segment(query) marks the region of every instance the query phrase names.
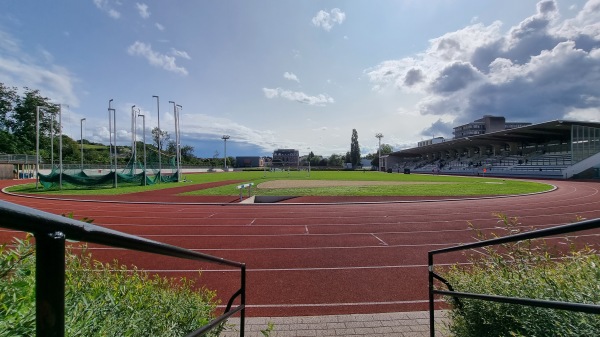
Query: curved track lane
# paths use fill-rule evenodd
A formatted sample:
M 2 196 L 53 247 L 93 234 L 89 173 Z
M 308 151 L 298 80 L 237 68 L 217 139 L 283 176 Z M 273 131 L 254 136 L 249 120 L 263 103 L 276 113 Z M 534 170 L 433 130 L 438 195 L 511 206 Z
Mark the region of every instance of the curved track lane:
M 467 228 L 469 222 L 484 230 L 500 233 L 495 212 L 518 218 L 525 225 L 538 228 L 574 222 L 578 217 L 590 219 L 600 217 L 600 183 L 564 181 L 551 181 L 558 189 L 548 193 L 504 198 L 404 203 L 348 204 L 140 204 L 47 200 L 2 195 L 1 199 L 58 214 L 74 212 L 76 218 L 86 217 L 94 219 L 94 224 L 246 263 L 248 275 L 248 314 L 252 316 L 282 316 L 363 313 L 427 310 L 427 251 L 473 241 L 474 233 Z M 199 282 L 217 290 L 221 297 L 233 293 L 239 284 L 239 273 L 216 266 L 104 247 L 93 246 L 91 250 L 96 258 L 109 260 L 115 258 L 122 262 L 171 276 L 197 277 L 199 267 L 203 271 Z M 600 242 L 599 231 L 584 233 L 587 242 Z M 436 258 L 436 264 L 456 262 L 460 255 Z M 16 233 L 3 230 L 0 234 L 0 242 Z M 4 187 L 15 182 L 0 182 Z

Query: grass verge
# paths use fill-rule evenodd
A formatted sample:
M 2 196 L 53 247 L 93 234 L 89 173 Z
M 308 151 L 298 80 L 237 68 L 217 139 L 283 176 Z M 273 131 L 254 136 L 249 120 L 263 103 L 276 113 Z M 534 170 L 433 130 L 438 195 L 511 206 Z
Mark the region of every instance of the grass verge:
M 365 171 L 312 171 L 309 176 L 308 171 L 277 171 L 273 172 L 253 171 L 243 171 L 240 172 L 186 174 L 186 183 L 167 183 L 145 186 L 129 186 L 125 187 L 87 190 L 65 188 L 61 190 L 36 190 L 34 184 L 19 185 L 9 188 L 9 192 L 22 193 L 64 195 L 114 195 L 156 190 L 188 185 L 230 180 L 241 180 L 252 182 L 256 185 L 273 180 L 322 180 L 408 182 L 412 184 L 405 185 L 362 186 L 342 187 L 273 189 L 253 188 L 252 194 L 270 196 L 276 195 L 305 196 L 454 196 L 508 195 L 541 192 L 551 190 L 551 185 L 521 180 L 456 176 L 443 176 L 412 174 L 407 175 Z M 223 195 L 232 196 L 240 194 L 235 184 L 186 193 L 186 195 Z
M 544 242 L 524 241 L 502 245 L 495 248 L 488 247 L 470 258 L 471 265 L 453 265 L 445 275 L 456 291 L 474 293 L 591 304 L 600 304 L 600 267 L 600 258 L 592 247 L 582 245 L 566 238 L 551 247 Z M 560 310 L 499 303 L 469 299 L 460 299 L 460 304 L 450 297 L 446 300 L 453 305 L 450 311 L 450 332 L 456 337 L 501 336 L 600 336 L 600 317 L 596 315 Z M 517 219 L 499 215 L 500 221 L 508 234 L 514 234 L 520 231 Z M 487 239 L 479 231 L 479 239 Z
M 134 267 L 130 268 L 115 262 L 108 264 L 93 260 L 88 252 L 75 253 L 73 248 L 68 248 L 66 256 L 66 294 L 65 323 L 67 336 L 182 336 L 208 323 L 213 316 L 216 305 L 215 292 L 205 289 L 195 290 L 193 281 L 186 279 L 170 279 L 148 274 Z M 23 240 L 14 239 L 11 249 L 6 245 L 0 246 L 0 337 L 35 335 L 35 249 L 29 237 Z M 220 331 L 215 331 L 207 336 L 217 336 Z

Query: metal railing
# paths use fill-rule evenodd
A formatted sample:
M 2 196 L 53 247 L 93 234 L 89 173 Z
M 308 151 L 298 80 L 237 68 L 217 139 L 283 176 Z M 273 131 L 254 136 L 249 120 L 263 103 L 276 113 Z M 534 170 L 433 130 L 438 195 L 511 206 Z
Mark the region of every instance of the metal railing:
M 434 272 L 434 264 L 433 259 L 434 255 L 478 248 L 512 242 L 535 239 L 569 233 L 593 229 L 600 228 L 600 219 L 593 219 L 570 224 L 502 237 L 473 243 L 430 251 L 428 253 L 429 289 L 429 304 L 430 336 L 435 337 L 434 310 L 434 295 L 443 295 L 450 296 L 456 299 L 463 298 L 477 299 L 481 300 L 513 304 L 581 312 L 587 313 L 600 314 L 600 305 L 546 300 L 541 300 L 501 296 L 469 293 L 454 291 L 451 284 L 441 276 Z M 447 291 L 434 289 L 434 279 L 441 281 L 448 289 Z
M 36 337 L 51 336 L 63 337 L 65 333 L 65 240 L 67 239 L 92 243 L 185 259 L 214 263 L 239 268 L 241 273 L 241 282 L 240 289 L 231 296 L 224 312 L 221 316 L 215 318 L 206 325 L 190 333 L 186 337 L 200 336 L 216 327 L 236 313 L 240 312 L 240 336 L 244 336 L 246 297 L 246 267 L 244 263 L 236 262 L 170 245 L 109 229 L 95 225 L 0 200 L 0 227 L 31 233 L 35 236 L 36 252 Z M 233 303 L 239 297 L 241 303 L 232 309 Z

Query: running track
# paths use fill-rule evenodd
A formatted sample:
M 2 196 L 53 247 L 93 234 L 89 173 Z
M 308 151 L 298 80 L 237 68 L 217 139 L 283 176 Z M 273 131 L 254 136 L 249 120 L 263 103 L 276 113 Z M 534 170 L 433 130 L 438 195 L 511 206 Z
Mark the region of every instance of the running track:
M 427 251 L 473 241 L 473 232 L 467 229 L 468 221 L 483 229 L 493 229 L 497 224 L 496 211 L 517 217 L 525 225 L 538 228 L 574 222 L 578 216 L 588 219 L 600 217 L 600 182 L 551 181 L 558 189 L 545 194 L 489 199 L 393 203 L 349 204 L 152 204 L 47 200 L 1 195 L 1 199 L 58 214 L 74 212 L 76 218 L 91 217 L 95 224 L 159 241 L 247 263 L 248 316 L 288 316 L 413 311 L 427 309 Z M 117 259 L 121 262 L 172 276 L 198 277 L 197 269 L 204 269 L 199 282 L 217 290 L 224 299 L 239 287 L 239 273 L 223 267 L 104 247 L 91 246 L 94 257 L 103 260 Z M 586 242 L 600 243 L 600 231 L 586 233 Z M 0 243 L 18 233 L 0 229 Z M 456 262 L 458 255 L 436 258 L 436 263 Z M 12 185 L 14 181 L 0 181 L 0 187 Z

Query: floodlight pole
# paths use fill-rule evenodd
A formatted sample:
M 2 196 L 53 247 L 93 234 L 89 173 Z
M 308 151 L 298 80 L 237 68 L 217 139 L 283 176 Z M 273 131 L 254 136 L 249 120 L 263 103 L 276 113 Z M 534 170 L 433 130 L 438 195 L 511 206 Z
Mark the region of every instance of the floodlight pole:
M 132 141 L 132 148 L 131 146 L 132 152 L 133 160 L 132 167 L 132 171 L 134 175 L 136 172 L 136 152 L 137 148 L 136 143 L 136 134 L 135 125 L 136 117 L 134 109 L 137 106 L 132 104 L 131 109 L 132 119 L 131 123 Z
M 62 104 L 60 104 L 59 107 L 59 187 L 62 191 L 62 179 L 63 172 L 62 151 Z
M 158 139 L 157 143 L 158 147 L 158 161 L 159 169 L 158 167 L 159 176 L 158 183 L 160 183 L 162 174 L 161 169 L 162 171 L 161 164 L 161 136 L 162 136 L 161 132 L 160 123 L 160 119 L 159 96 L 155 95 L 151 96 L 156 99 L 157 105 L 157 109 L 158 129 Z
M 54 137 L 54 122 L 55 112 L 52 112 L 51 119 L 51 171 L 55 170 L 54 169 L 54 153 L 53 149 Z
M 312 151 L 311 152 L 309 147 L 308 151 L 309 149 L 309 155 L 307 156 L 308 160 L 308 177 L 310 177 L 311 165 L 310 151 L 311 153 Z
M 118 184 L 117 179 L 118 181 L 117 170 L 118 170 L 117 165 L 117 142 L 116 133 L 117 135 L 116 126 L 116 110 L 112 108 L 111 104 L 113 100 L 114 99 L 110 99 L 109 102 L 109 106 L 108 110 L 109 114 L 109 128 L 110 128 L 111 115 L 111 111 L 113 113 L 112 115 L 113 121 L 112 125 L 113 129 L 111 134 L 109 129 L 109 135 L 110 142 L 112 145 L 113 135 L 114 133 L 114 188 L 117 188 Z M 110 154 L 109 157 L 110 159 Z M 112 165 L 112 160 L 111 163 Z
M 147 165 L 146 158 L 146 149 L 145 130 L 145 115 L 143 114 L 138 114 L 139 117 L 142 117 L 143 123 L 143 142 L 144 146 L 143 147 L 144 165 L 144 186 L 146 186 L 146 163 Z
M 229 138 L 230 140 L 230 136 L 228 135 L 224 135 L 221 137 L 224 141 L 224 170 L 226 171 L 228 170 L 227 165 L 227 160 L 226 143 Z
M 180 160 L 181 162 L 180 149 L 180 134 L 179 127 L 180 129 L 179 122 L 179 113 L 178 106 L 181 110 L 183 106 L 176 104 L 173 100 L 168 102 L 173 104 L 175 124 L 175 134 L 176 150 L 177 172 L 177 181 L 180 182 L 181 180 L 181 167 Z
M 377 166 L 377 171 L 381 171 L 381 138 L 383 138 L 383 134 L 381 133 L 379 133 L 375 134 L 375 138 L 376 136 L 378 140 L 379 138 L 379 144 L 377 147 L 377 157 L 379 161 L 378 168 Z
M 83 136 L 83 123 L 86 119 L 87 118 L 82 118 L 80 121 L 80 126 L 81 144 L 81 171 L 83 172 Z
M 177 116 L 176 120 L 177 128 L 177 148 L 176 146 L 178 161 L 177 159 L 178 167 L 178 183 L 181 179 L 181 146 L 180 125 L 180 114 L 179 114 L 182 107 L 182 106 L 178 104 L 175 106 L 179 108 L 180 109 L 176 109 L 177 113 L 176 116 Z
M 39 126 L 39 122 L 40 116 L 39 118 L 40 110 L 40 106 L 36 106 L 36 190 L 38 189 L 39 173 Z

